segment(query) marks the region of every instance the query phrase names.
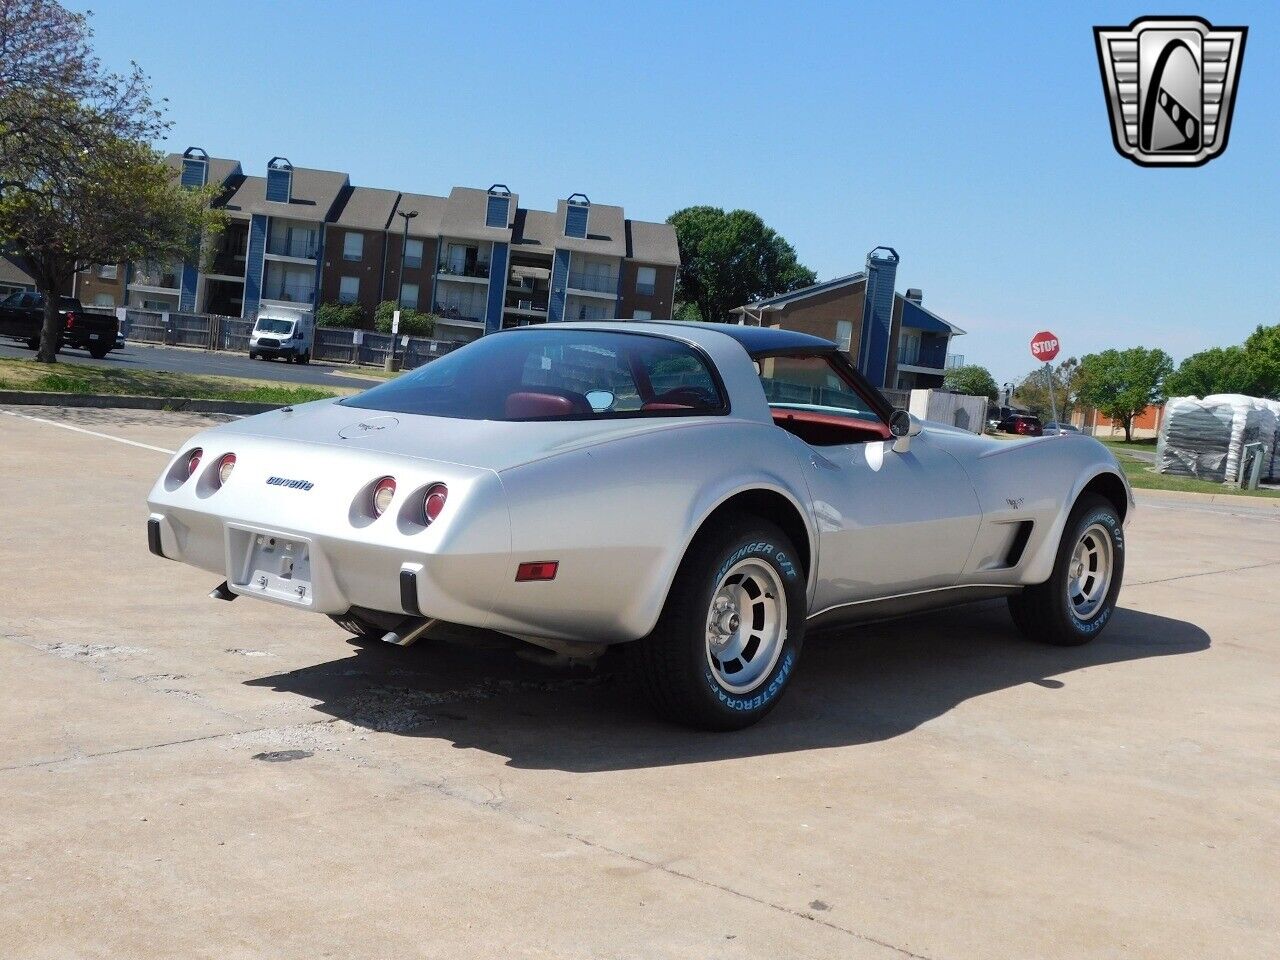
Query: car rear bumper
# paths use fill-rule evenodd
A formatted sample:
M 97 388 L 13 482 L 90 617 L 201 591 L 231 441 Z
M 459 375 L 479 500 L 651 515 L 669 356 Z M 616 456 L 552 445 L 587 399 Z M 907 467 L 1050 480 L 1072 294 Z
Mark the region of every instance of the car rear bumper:
M 273 525 L 225 520 L 203 512 L 168 509 L 151 513 L 147 523 L 148 548 L 155 555 L 201 568 L 225 579 L 230 592 L 312 612 L 339 616 L 355 606 L 396 614 L 431 617 L 478 627 L 487 626 L 489 607 L 498 574 L 509 566 L 509 552 L 436 555 L 354 538 L 325 535 Z

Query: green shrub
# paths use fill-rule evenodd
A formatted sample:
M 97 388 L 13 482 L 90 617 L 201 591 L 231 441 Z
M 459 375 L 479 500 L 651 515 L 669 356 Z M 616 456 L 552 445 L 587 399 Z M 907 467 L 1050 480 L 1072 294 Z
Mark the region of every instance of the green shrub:
M 402 309 L 398 334 L 421 337 L 430 337 L 434 332 L 437 316 L 431 313 L 410 309 Z M 393 317 L 396 306 L 395 301 L 384 301 L 378 305 L 373 328 L 382 333 L 391 333 Z
M 368 329 L 368 322 L 362 306 L 358 303 L 345 304 L 331 303 L 325 303 L 318 307 L 315 314 L 316 325 L 320 327 L 330 327 L 360 329 Z

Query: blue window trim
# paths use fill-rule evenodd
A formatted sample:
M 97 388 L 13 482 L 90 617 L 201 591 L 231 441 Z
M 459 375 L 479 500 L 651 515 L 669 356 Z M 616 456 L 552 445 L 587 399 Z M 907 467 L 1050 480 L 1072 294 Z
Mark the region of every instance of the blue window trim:
M 486 226 L 505 229 L 508 225 L 510 209 L 510 200 L 508 196 L 491 195 L 487 198 L 486 217 Z
M 586 205 L 572 204 L 567 207 L 564 232 L 566 237 L 585 239 L 587 233 L 588 225 L 589 209 Z

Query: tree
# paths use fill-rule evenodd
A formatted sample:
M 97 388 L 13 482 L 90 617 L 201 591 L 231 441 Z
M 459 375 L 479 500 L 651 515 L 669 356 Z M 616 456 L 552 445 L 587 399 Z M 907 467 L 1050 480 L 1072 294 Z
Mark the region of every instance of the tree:
M 693 206 L 673 213 L 667 220 L 676 230 L 681 259 L 674 315 L 682 319 L 727 321 L 731 308 L 813 284 L 817 276 L 798 262 L 794 248 L 752 212 L 744 210 L 725 211 L 717 207 Z
M 1216 347 L 1188 356 L 1167 380 L 1167 395 L 1203 397 L 1212 394 L 1233 393 L 1262 397 L 1280 397 L 1280 325 L 1258 328 L 1248 338 L 1243 346 Z
M 1132 419 L 1150 405 L 1162 402 L 1167 396 L 1164 385 L 1173 370 L 1172 359 L 1161 349 L 1136 347 L 1121 351 L 1112 349 L 1084 356 L 1080 363 L 1080 379 L 1079 400 L 1095 407 L 1112 419 L 1123 423 L 1126 442 L 1132 441 Z
M 216 232 L 222 218 L 208 209 L 214 189 L 183 190 L 174 173 L 144 141 L 160 136 L 167 127 L 151 98 L 148 83 L 135 64 L 127 76 L 107 73 L 91 52 L 86 17 L 69 12 L 52 0 L 0 0 L 0 244 L 36 281 L 45 301 L 39 361 L 55 363 L 60 330 L 57 308 L 78 267 L 148 258 L 167 260 L 195 257 L 203 231 Z
M 16 190 L 0 196 L 0 246 L 8 247 L 12 258 L 32 276 L 44 297 L 44 319 L 38 361 L 55 363 L 60 335 L 59 301 L 69 290 L 75 271 L 85 265 L 126 262 L 147 258 L 168 261 L 199 258 L 200 236 L 220 229 L 221 215 L 209 208 L 214 189 L 189 190 L 181 187 L 173 171 L 155 151 L 140 143 L 117 139 L 103 141 L 81 159 L 81 166 L 56 193 Z
M 368 322 L 361 303 L 342 304 L 329 302 L 320 305 L 317 309 L 315 316 L 316 325 L 320 327 L 326 327 L 356 329 L 368 329 Z
M 990 401 L 995 401 L 998 396 L 998 386 L 989 371 L 981 365 L 970 364 L 948 369 L 944 375 L 943 388 L 958 393 L 973 396 L 984 396 Z
M 428 337 L 432 336 L 438 317 L 434 314 L 409 308 L 400 308 L 399 334 L 403 335 Z M 375 316 L 374 327 L 378 332 L 390 333 L 397 305 L 395 301 L 384 301 L 379 304 Z
M 1280 324 L 1267 327 L 1259 326 L 1245 341 L 1244 350 L 1251 361 L 1254 374 L 1253 391 L 1254 395 L 1280 399 Z
M 0 196 L 12 190 L 59 194 L 67 178 L 77 172 L 81 154 L 95 148 L 105 137 L 148 142 L 160 136 L 168 127 L 152 100 L 146 78 L 135 62 L 126 75 L 107 72 L 88 46 L 92 35 L 86 15 L 68 11 L 54 0 L 0 0 Z
M 1019 404 L 1043 419 L 1050 419 L 1056 413 L 1059 422 L 1069 422 L 1077 399 L 1080 375 L 1080 361 L 1073 357 L 1060 361 L 1056 367 L 1050 367 L 1053 390 L 1052 398 L 1049 389 L 1050 380 L 1043 366 L 1037 368 L 1027 375 L 1015 390 L 1015 396 Z
M 1224 348 L 1216 347 L 1191 355 L 1184 360 L 1166 382 L 1167 393 L 1171 396 L 1193 396 L 1200 397 L 1220 393 L 1251 393 L 1254 376 L 1245 350 L 1238 345 Z

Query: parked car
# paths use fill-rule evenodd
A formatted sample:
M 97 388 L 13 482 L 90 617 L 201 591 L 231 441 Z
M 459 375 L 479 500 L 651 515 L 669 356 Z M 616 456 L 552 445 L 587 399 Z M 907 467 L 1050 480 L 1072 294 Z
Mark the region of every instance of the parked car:
M 61 297 L 58 312 L 62 322 L 60 345 L 85 349 L 95 358 L 101 358 L 114 348 L 118 331 L 118 322 L 115 316 L 86 312 L 78 299 L 70 297 Z M 0 335 L 24 341 L 33 351 L 39 348 L 44 322 L 44 296 L 36 291 L 15 291 L 0 301 Z
M 996 429 L 1001 432 L 1027 436 L 1043 436 L 1042 424 L 1038 417 L 1028 414 L 1011 414 L 1000 421 Z
M 270 359 L 278 357 L 301 364 L 309 363 L 314 347 L 315 320 L 307 314 L 286 316 L 259 316 L 251 332 L 248 349 L 250 359 Z
M 1080 434 L 1079 428 L 1069 423 L 1063 422 L 1051 421 L 1043 425 L 1043 435 L 1058 435 L 1068 433 Z
M 403 376 L 356 395 L 295 406 L 213 427 L 191 438 L 164 468 L 149 495 L 148 542 L 152 553 L 215 573 L 215 599 L 251 597 L 327 616 L 352 633 L 406 645 L 448 623 L 500 631 L 570 659 L 590 660 L 614 644 L 659 713 L 714 730 L 747 726 L 772 709 L 794 675 L 807 631 L 1006 596 L 1016 625 L 1029 637 L 1067 646 L 1096 638 L 1112 617 L 1125 566 L 1123 526 L 1134 505 L 1114 455 L 1091 437 L 1013 446 L 892 409 L 833 342 L 790 331 L 720 324 L 608 321 L 518 327 L 482 338 Z

